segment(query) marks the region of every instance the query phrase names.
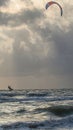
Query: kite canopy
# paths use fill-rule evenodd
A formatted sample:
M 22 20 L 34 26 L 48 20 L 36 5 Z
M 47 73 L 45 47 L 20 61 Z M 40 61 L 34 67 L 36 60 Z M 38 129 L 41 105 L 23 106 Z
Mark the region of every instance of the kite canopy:
M 63 14 L 63 10 L 59 3 L 52 1 L 51 1 L 47 3 L 45 7 L 47 10 L 48 8 L 49 7 L 54 4 L 58 5 L 60 9 L 61 13 L 61 17 Z

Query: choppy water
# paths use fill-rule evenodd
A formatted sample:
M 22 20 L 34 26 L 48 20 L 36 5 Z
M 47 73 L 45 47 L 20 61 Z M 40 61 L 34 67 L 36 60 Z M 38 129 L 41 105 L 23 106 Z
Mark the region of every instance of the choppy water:
M 23 90 L 7 91 L 0 91 L 0 130 L 73 130 L 73 89 L 52 89 L 50 90 Z

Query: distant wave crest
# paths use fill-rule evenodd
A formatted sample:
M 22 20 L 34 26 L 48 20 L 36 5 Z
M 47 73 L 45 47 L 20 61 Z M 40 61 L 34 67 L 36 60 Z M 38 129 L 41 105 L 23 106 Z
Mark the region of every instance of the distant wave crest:
M 61 117 L 67 116 L 73 114 L 73 106 L 61 105 L 57 106 L 54 106 L 42 108 L 37 108 L 33 111 L 36 113 L 49 112 L 50 112 L 55 115 Z

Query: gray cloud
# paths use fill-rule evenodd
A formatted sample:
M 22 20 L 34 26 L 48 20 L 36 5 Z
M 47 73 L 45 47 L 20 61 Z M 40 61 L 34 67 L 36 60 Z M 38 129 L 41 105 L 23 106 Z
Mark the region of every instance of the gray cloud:
M 49 51 L 47 55 L 47 56 L 43 57 L 45 58 L 40 57 L 40 53 L 38 56 L 39 50 L 41 54 L 41 51 L 43 51 L 42 44 L 41 46 L 39 42 L 39 47 L 38 49 L 38 44 L 32 45 L 29 40 L 28 43 L 28 47 L 30 48 L 30 52 L 26 53 L 26 51 L 22 50 L 23 49 L 19 50 L 18 49 L 19 55 L 16 50 L 15 48 L 15 54 L 17 54 L 17 56 L 15 60 L 18 59 L 22 59 L 17 61 L 19 61 L 18 70 L 19 70 L 23 72 L 23 70 L 24 70 L 24 74 L 25 72 L 26 69 L 26 72 L 27 74 L 28 70 L 30 74 L 30 71 L 34 73 L 35 73 L 36 70 L 36 73 L 44 70 L 46 71 L 46 73 L 50 75 L 51 74 L 56 75 L 54 74 L 59 75 L 72 75 L 73 73 L 73 43 L 72 45 L 73 41 L 73 37 L 72 36 L 73 32 L 72 30 L 69 32 L 68 33 L 62 32 L 58 29 L 55 29 L 55 32 L 51 32 L 51 37 L 49 38 L 50 33 L 49 30 L 45 32 L 45 35 L 43 35 L 42 31 L 40 28 L 39 30 L 41 30 L 41 32 L 39 31 L 38 32 L 42 39 L 41 43 L 41 45 L 43 41 L 46 47 L 46 43 L 48 48 L 49 48 L 49 44 L 47 44 L 51 41 L 53 41 L 54 48 L 52 47 L 51 46 L 51 51 L 55 51 L 56 54 L 53 54 L 53 56 L 49 57 Z M 19 67 L 20 69 L 21 64 L 23 65 L 20 70 Z M 26 38 L 22 39 L 22 40 L 26 40 L 24 39 Z M 24 69 L 22 69 L 23 68 L 27 68 L 25 69 Z M 48 32 L 48 36 L 47 34 Z
M 53 38 L 55 46 L 57 52 L 57 56 L 55 60 L 57 69 L 61 71 L 62 72 L 57 71 L 59 72 L 58 75 L 60 73 L 68 75 L 72 74 L 71 75 L 73 74 L 73 36 L 72 38 L 73 31 L 73 27 L 71 27 L 71 29 L 68 33 L 60 32 L 58 31 L 60 30 L 55 30 L 54 35 L 53 33 Z
M 12 75 L 10 71 L 10 75 L 24 76 L 25 75 L 36 75 L 43 72 L 43 71 L 48 75 L 72 75 L 73 73 L 73 47 L 72 40 L 73 42 L 72 33 L 73 35 L 72 29 L 70 32 L 66 33 L 62 32 L 58 29 L 55 29 L 55 32 L 51 32 L 51 37 L 52 38 L 48 39 L 47 33 L 46 31 L 44 36 L 39 30 L 38 32 L 42 39 L 43 40 L 39 42 L 41 43 L 32 44 L 30 40 L 30 33 L 26 30 L 23 29 L 23 30 L 16 31 L 15 36 L 15 41 L 13 45 L 13 54 L 10 55 L 10 59 L 9 56 L 5 56 L 7 57 L 9 57 L 4 60 L 8 62 L 6 63 L 5 63 L 3 68 L 6 68 L 7 72 L 11 70 L 14 69 Z M 43 50 L 43 44 L 45 44 L 44 46 L 48 45 L 47 46 L 48 49 L 49 47 L 49 42 L 52 41 L 53 41 L 54 49 L 52 46 L 51 48 L 51 52 L 55 51 L 53 52 L 56 52 L 49 57 L 49 51 L 46 56 L 43 57 L 41 54 L 41 53 Z M 29 50 L 24 49 L 24 47 L 22 47 L 20 48 L 21 41 L 24 41 L 26 44 Z M 13 64 L 13 69 L 12 67 L 10 64 Z M 38 40 L 40 39 L 36 39 L 36 43 Z M 45 42 L 42 44 L 42 43 L 44 40 Z M 9 70 L 9 66 L 11 66 L 10 69 Z M 47 36 L 45 39 L 45 35 Z M 42 32 L 42 29 L 38 29 L 41 30 Z M 49 34 L 50 36 L 50 31 Z M 12 63 L 11 61 L 12 59 Z M 8 70 L 7 68 L 8 66 Z
M 0 6 L 7 6 L 7 4 L 9 0 L 0 0 Z
M 0 20 L 1 18 L 0 22 L 0 25 L 10 26 L 12 27 L 15 26 L 13 27 L 21 25 L 25 23 L 27 24 L 31 24 L 36 22 L 36 20 L 40 18 L 40 20 L 43 16 L 43 15 L 42 11 L 39 10 L 35 8 L 32 10 L 24 10 L 20 13 L 16 14 L 5 13 L 1 12 L 0 15 Z

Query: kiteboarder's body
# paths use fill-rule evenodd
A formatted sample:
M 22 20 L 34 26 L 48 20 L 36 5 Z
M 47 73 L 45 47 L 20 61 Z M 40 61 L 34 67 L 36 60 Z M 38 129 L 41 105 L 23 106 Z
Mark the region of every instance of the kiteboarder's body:
M 9 85 L 8 87 L 9 91 L 12 91 L 13 90 Z

